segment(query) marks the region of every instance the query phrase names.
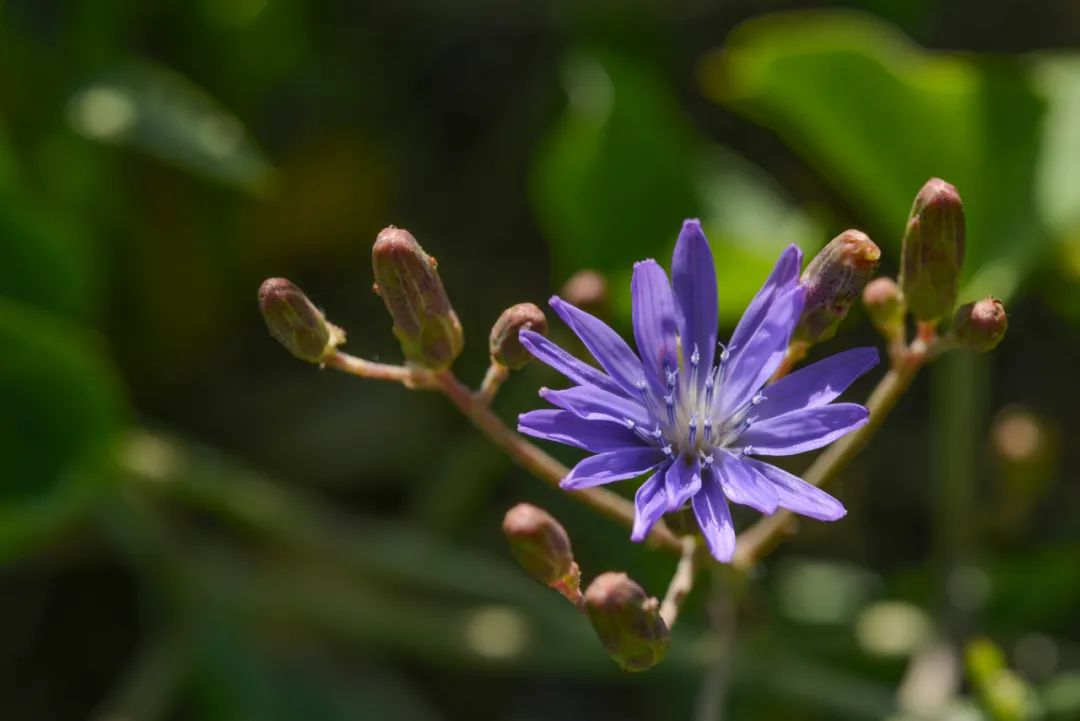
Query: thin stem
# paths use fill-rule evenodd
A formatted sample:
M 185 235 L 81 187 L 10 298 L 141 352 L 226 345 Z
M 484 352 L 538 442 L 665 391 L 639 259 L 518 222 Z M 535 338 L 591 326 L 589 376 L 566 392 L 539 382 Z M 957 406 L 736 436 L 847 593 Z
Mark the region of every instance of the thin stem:
M 534 475 L 556 487 L 568 473 L 569 469 L 536 446 L 514 432 L 486 405 L 477 401 L 470 389 L 461 382 L 450 370 L 434 373 L 433 378 L 439 388 L 473 424 L 501 448 L 519 465 Z M 602 513 L 628 526 L 632 526 L 634 519 L 634 507 L 633 503 L 613 492 L 600 488 L 590 488 L 571 492 L 572 496 Z M 653 528 L 648 537 L 649 543 L 681 553 L 683 545 L 679 538 L 660 520 Z
M 692 590 L 699 565 L 699 557 L 696 539 L 692 536 L 687 536 L 682 539 L 682 554 L 661 605 L 660 612 L 661 617 L 669 629 L 673 627 L 676 621 L 682 604 Z
M 502 385 L 509 376 L 509 368 L 496 361 L 492 360 L 483 380 L 479 390 L 475 395 L 477 401 L 486 405 L 490 405 Z
M 869 414 L 868 422 L 830 446 L 817 458 L 803 475 L 805 481 L 815 486 L 823 486 L 834 478 L 862 449 L 879 428 L 913 380 L 929 355 L 928 346 L 918 338 L 901 358 L 899 357 L 871 394 L 866 404 Z M 738 568 L 747 569 L 776 547 L 785 536 L 791 533 L 794 527 L 795 515 L 785 509 L 765 517 L 738 536 L 733 564 Z
M 399 382 L 411 388 L 425 388 L 431 386 L 431 371 L 403 366 L 378 363 L 359 358 L 340 351 L 336 351 L 323 360 L 323 365 L 358 377 Z
M 794 340 L 790 343 L 787 349 L 784 357 L 780 365 L 774 373 L 771 379 L 771 382 L 778 380 L 792 371 L 807 355 L 811 345 L 805 341 Z

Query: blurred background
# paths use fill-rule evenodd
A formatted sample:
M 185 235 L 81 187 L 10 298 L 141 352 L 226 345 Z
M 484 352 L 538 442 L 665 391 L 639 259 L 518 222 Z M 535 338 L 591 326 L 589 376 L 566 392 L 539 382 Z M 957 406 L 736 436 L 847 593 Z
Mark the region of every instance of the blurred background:
M 834 3 L 754 1 L 494 2 L 295 0 L 0 0 L 0 718 L 13 721 L 590 719 L 904 719 L 1080 719 L 1080 391 L 1080 7 L 1075 2 L 1007 3 L 870 0 Z M 676 629 L 668 661 L 644 675 L 621 674 L 576 611 L 516 569 L 498 530 L 503 511 L 523 499 L 546 507 L 567 525 L 586 576 L 623 569 L 661 595 L 675 559 L 628 543 L 627 532 L 516 469 L 437 396 L 321 371 L 293 359 L 268 336 L 254 299 L 263 277 L 291 277 L 350 335 L 346 351 L 391 363 L 401 359 L 380 300 L 371 293 L 370 244 L 384 225 L 407 226 L 435 257 L 467 335 L 458 373 L 475 384 L 485 370 L 487 329 L 503 308 L 520 300 L 541 303 L 578 268 L 598 269 L 610 284 L 609 319 L 627 330 L 631 262 L 653 255 L 666 265 L 682 218 L 702 217 L 719 263 L 722 324 L 729 330 L 782 247 L 795 241 L 809 253 L 848 226 L 864 229 L 883 248 L 883 273 L 895 273 L 906 215 L 917 189 L 932 175 L 956 184 L 966 203 L 969 241 L 963 302 L 990 292 L 1005 300 L 1011 319 L 1007 340 L 990 356 L 953 354 L 926 370 L 875 440 L 833 489 L 850 511 L 839 524 L 809 524 L 763 565 L 739 603 L 735 637 L 702 579 Z M 533 365 L 513 376 L 496 402 L 505 419 L 536 405 L 535 388 L 561 380 Z M 858 309 L 820 354 L 879 341 Z M 864 399 L 880 368 L 848 394 Z

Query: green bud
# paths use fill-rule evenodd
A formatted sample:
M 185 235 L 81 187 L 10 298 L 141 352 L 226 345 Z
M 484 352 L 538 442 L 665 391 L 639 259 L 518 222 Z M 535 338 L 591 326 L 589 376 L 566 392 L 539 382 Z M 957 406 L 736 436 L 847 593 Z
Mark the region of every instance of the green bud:
M 505 310 L 492 327 L 489 340 L 489 349 L 492 360 L 512 369 L 519 369 L 531 359 L 531 355 L 522 345 L 519 340 L 520 330 L 527 329 L 543 335 L 547 335 L 547 320 L 542 310 L 533 303 L 519 303 Z
M 587 588 L 584 598 L 586 612 L 597 634 L 608 653 L 624 671 L 644 671 L 659 663 L 665 656 L 669 640 L 669 630 L 660 616 L 658 600 L 647 596 L 642 588 L 624 573 L 608 572 L 597 577 Z
M 866 234 L 857 230 L 847 230 L 828 243 L 811 261 L 802 275 L 801 282 L 806 289 L 806 299 L 800 321 L 794 332 L 793 340 L 813 344 L 831 338 L 877 267 L 881 251 Z
M 897 284 L 892 278 L 880 277 L 867 284 L 863 291 L 862 297 L 864 306 L 872 322 L 885 339 L 893 341 L 903 337 L 904 327 L 904 318 L 906 310 L 902 292 Z
M 1008 319 L 1002 303 L 998 300 L 989 296 L 979 301 L 966 304 L 957 309 L 953 321 L 953 337 L 962 346 L 978 352 L 987 352 L 996 347 L 1004 337 L 1008 326 Z
M 270 278 L 263 282 L 258 291 L 258 300 L 260 309 L 271 335 L 276 339 L 293 355 L 302 360 L 314 363 L 322 362 L 339 345 L 345 341 L 344 331 L 326 321 L 324 316 L 297 286 L 284 278 Z
M 938 320 L 952 312 L 956 301 L 965 248 L 965 225 L 963 204 L 954 186 L 938 178 L 933 178 L 924 185 L 914 201 L 903 240 L 900 277 L 900 282 L 908 307 L 917 320 L 926 322 Z
M 462 351 L 464 341 L 462 327 L 451 306 L 438 272 L 436 260 L 425 253 L 414 237 L 408 231 L 390 226 L 379 233 L 373 248 L 372 257 L 375 280 L 374 290 L 382 297 L 394 323 L 393 331 L 401 346 L 407 362 L 435 370 L 448 368 Z
M 527 503 L 521 503 L 508 510 L 503 521 L 503 531 L 508 540 L 511 551 L 518 563 L 531 577 L 557 590 L 575 603 L 580 596 L 580 572 L 574 558 L 568 534 L 558 521 L 542 509 Z

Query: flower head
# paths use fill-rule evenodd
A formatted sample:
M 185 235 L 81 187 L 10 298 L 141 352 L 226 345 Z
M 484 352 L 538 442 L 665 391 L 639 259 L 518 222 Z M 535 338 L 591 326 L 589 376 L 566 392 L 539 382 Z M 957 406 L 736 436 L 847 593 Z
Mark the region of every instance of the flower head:
M 727 501 L 750 506 L 769 515 L 781 507 L 819 520 L 835 520 L 846 514 L 843 505 L 829 494 L 758 458 L 796 454 L 822 447 L 865 423 L 869 415 L 862 405 L 831 402 L 857 378 L 875 365 L 879 356 L 873 347 L 841 352 L 766 385 L 783 358 L 806 300 L 799 278 L 802 256 L 797 246 L 788 247 L 742 317 L 727 345 L 717 343 L 717 284 L 711 251 L 697 219 L 684 224 L 673 254 L 671 279 L 653 259 L 635 264 L 632 280 L 632 317 L 637 354 L 605 323 L 554 296 L 549 303 L 598 361 L 600 369 L 579 360 L 539 334 L 522 330 L 520 341 L 534 355 L 577 384 L 566 390 L 541 389 L 540 395 L 557 408 L 527 412 L 519 417 L 519 430 L 529 435 L 574 446 L 593 453 L 576 465 L 560 484 L 566 489 L 580 489 L 649 474 L 636 493 L 632 541 L 642 541 L 662 515 L 690 503 L 712 555 L 724 563 L 733 557 L 736 537 Z

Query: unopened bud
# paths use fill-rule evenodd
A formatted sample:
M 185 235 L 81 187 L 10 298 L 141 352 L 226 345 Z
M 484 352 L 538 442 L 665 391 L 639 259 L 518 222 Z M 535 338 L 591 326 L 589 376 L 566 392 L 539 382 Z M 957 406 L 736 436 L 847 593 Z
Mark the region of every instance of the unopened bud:
M 323 314 L 297 286 L 284 278 L 271 278 L 263 282 L 258 291 L 258 300 L 260 309 L 271 335 L 296 357 L 308 362 L 319 363 L 346 339 L 344 331 L 326 321 Z
M 880 277 L 867 284 L 863 291 L 862 297 L 864 306 L 872 322 L 885 339 L 893 341 L 903 337 L 904 325 L 905 306 L 902 292 L 896 282 L 890 278 Z
M 666 653 L 669 639 L 669 630 L 660 615 L 658 600 L 647 596 L 642 588 L 624 573 L 610 572 L 598 576 L 585 591 L 585 609 L 599 638 L 611 657 L 626 671 L 640 671 L 647 670 L 661 661 Z
M 489 351 L 493 360 L 511 369 L 521 368 L 530 360 L 531 354 L 520 344 L 519 335 L 521 330 L 528 329 L 543 335 L 547 335 L 547 320 L 542 310 L 533 303 L 519 303 L 505 310 L 492 327 L 489 340 Z
M 801 283 L 806 289 L 806 299 L 800 321 L 792 339 L 812 344 L 831 338 L 872 275 L 880 259 L 880 249 L 864 232 L 848 229 L 828 243 L 811 261 L 801 277 Z
M 579 271 L 570 277 L 561 288 L 560 295 L 563 299 L 581 309 L 594 315 L 603 316 L 607 314 L 609 301 L 607 281 L 603 275 L 594 270 L 587 269 Z
M 372 255 L 375 283 L 374 290 L 382 297 L 394 323 L 393 331 L 408 362 L 431 369 L 444 369 L 451 365 L 463 349 L 463 332 L 459 321 L 451 306 L 438 272 L 435 259 L 426 254 L 409 231 L 390 226 L 379 233 L 374 245 Z
M 965 224 L 963 204 L 955 187 L 941 179 L 933 178 L 924 185 L 915 199 L 904 235 L 901 261 L 900 282 L 908 307 L 918 321 L 936 321 L 952 312 L 955 305 L 965 249 Z
M 504 517 L 503 531 L 508 540 L 512 554 L 524 570 L 535 579 L 557 590 L 576 604 L 580 596 L 580 572 L 574 560 L 569 536 L 559 522 L 544 510 L 527 503 L 521 503 L 510 509 Z
M 953 322 L 953 335 L 958 344 L 977 352 L 987 352 L 996 347 L 1004 337 L 1009 323 L 1002 302 L 990 296 L 979 301 L 966 304 L 957 309 Z

